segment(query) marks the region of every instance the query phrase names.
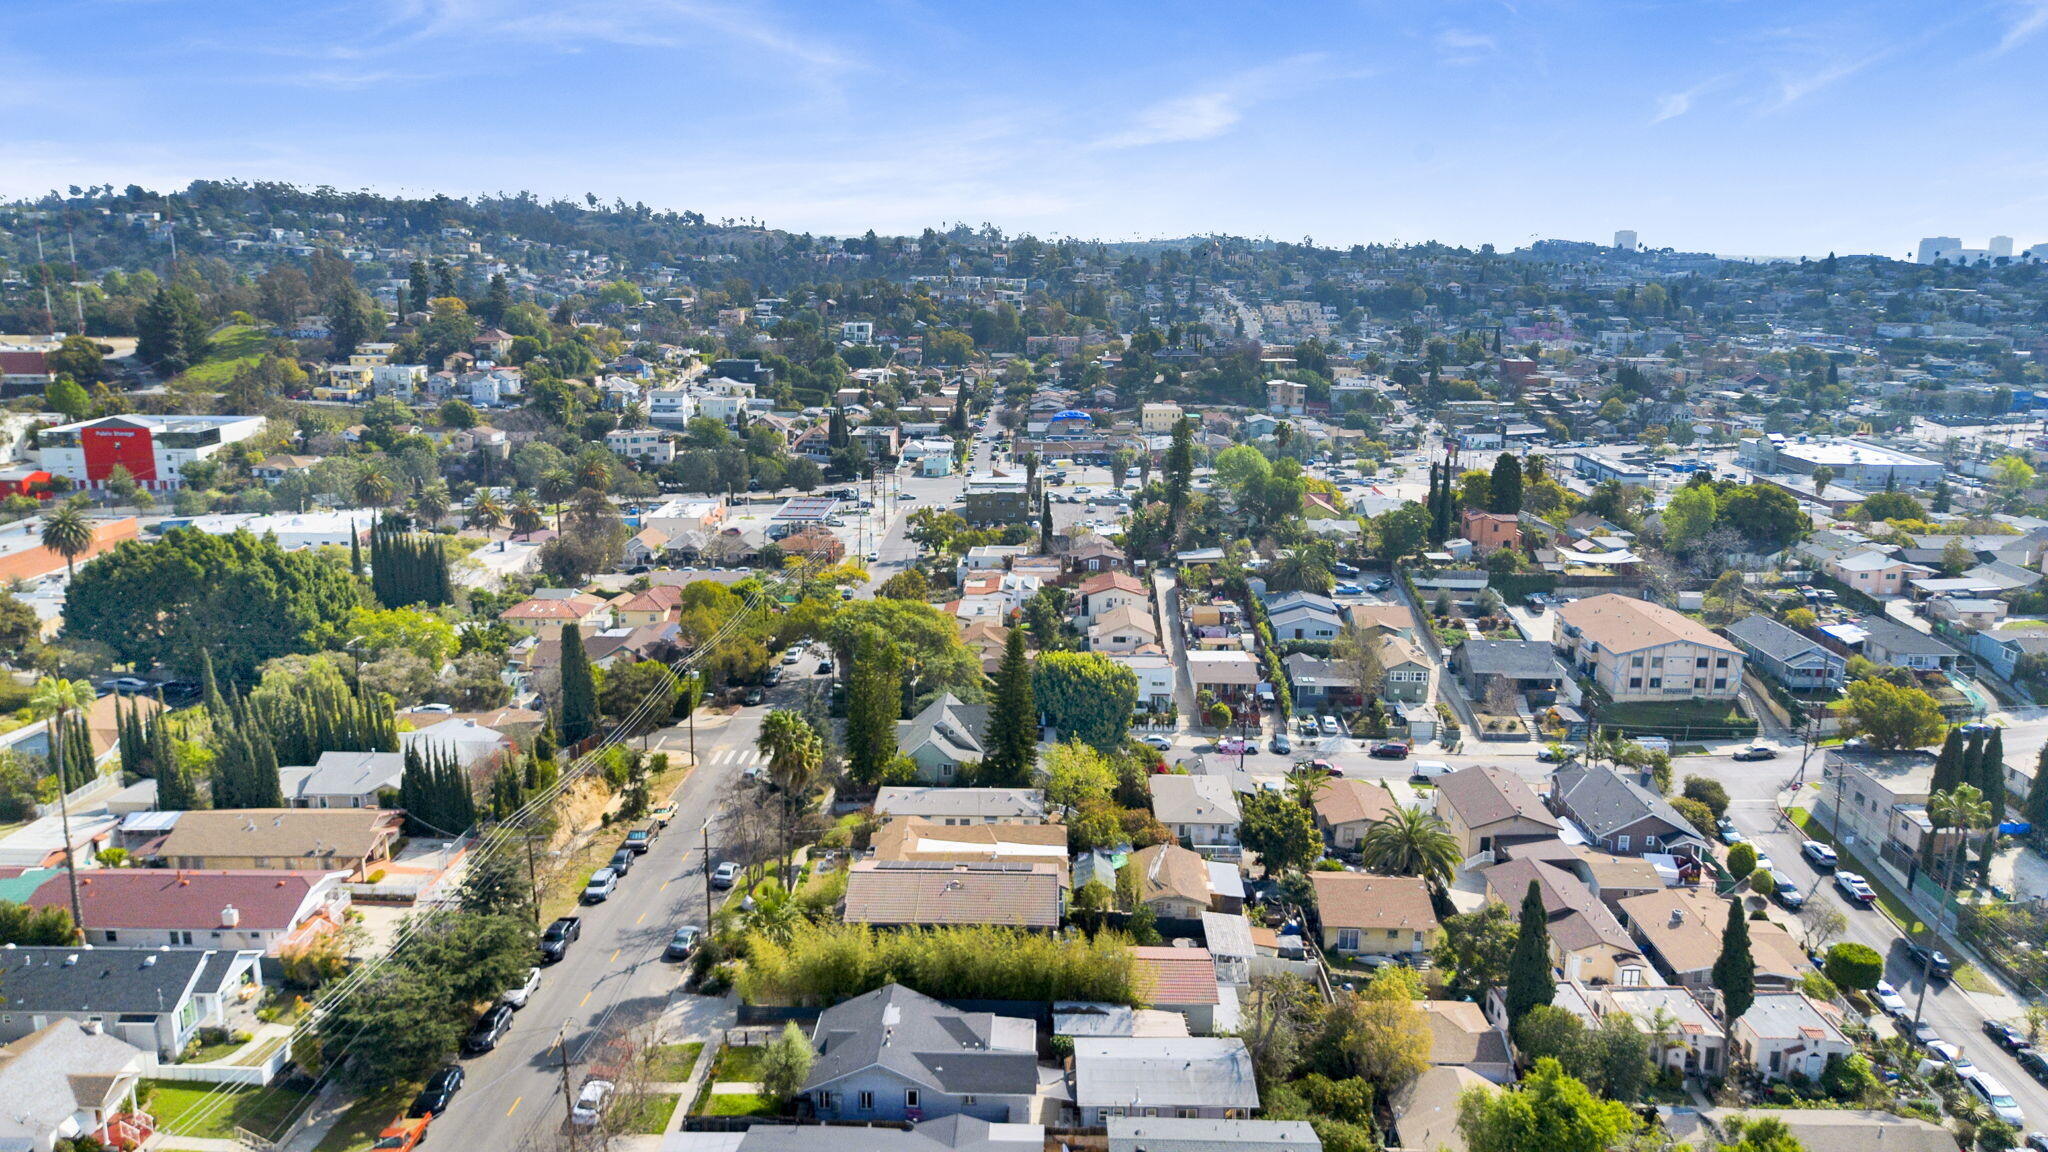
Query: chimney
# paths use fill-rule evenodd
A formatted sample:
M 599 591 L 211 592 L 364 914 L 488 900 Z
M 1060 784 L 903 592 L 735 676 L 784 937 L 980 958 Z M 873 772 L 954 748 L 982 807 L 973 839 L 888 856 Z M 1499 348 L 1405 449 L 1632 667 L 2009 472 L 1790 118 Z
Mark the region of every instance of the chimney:
M 89 1035 L 101 1035 L 103 1031 L 102 1021 L 97 1018 L 85 1020 L 81 1026 L 84 1032 Z
M 241 913 L 232 904 L 228 904 L 223 909 L 220 915 L 220 923 L 223 928 L 232 929 L 238 927 Z
M 1671 913 L 1669 923 L 1669 927 L 1674 928 L 1681 926 L 1684 922 L 1684 914 L 1682 910 L 1674 908 Z

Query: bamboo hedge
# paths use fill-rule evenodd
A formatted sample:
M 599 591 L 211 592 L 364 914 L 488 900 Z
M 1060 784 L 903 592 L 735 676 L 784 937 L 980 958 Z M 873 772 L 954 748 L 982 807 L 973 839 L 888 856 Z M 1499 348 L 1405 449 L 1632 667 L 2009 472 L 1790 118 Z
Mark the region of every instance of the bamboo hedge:
M 758 932 L 747 937 L 747 960 L 735 979 L 744 999 L 754 1004 L 830 1005 L 895 982 L 932 997 L 952 1000 L 1089 1001 L 1140 1005 L 1144 994 L 1128 936 L 1107 930 L 1094 936 L 1059 937 L 994 926 L 882 930 L 859 924 L 817 924 L 806 921 L 796 925 L 786 941 Z

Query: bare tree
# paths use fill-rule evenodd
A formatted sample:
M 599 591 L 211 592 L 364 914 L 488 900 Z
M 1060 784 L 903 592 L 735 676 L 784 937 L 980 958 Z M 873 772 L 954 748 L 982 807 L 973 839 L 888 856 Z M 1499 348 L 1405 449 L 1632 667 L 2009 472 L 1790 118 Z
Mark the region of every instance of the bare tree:
M 1339 635 L 1332 649 L 1333 657 L 1362 698 L 1372 698 L 1379 694 L 1385 672 L 1380 656 L 1381 638 L 1367 633 L 1355 625 L 1347 625 Z
M 1485 710 L 1490 714 L 1503 716 L 1514 714 L 1517 693 L 1505 677 L 1497 676 L 1489 680 L 1484 695 Z
M 1808 951 L 1821 951 L 1846 931 L 1849 923 L 1841 908 L 1826 896 L 1817 893 L 1808 899 L 1798 915 L 1805 930 L 1801 945 Z

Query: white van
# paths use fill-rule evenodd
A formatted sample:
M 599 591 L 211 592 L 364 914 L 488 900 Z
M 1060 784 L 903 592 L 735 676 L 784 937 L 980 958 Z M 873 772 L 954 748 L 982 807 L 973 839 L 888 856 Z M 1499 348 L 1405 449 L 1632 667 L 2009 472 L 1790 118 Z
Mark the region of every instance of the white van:
M 1413 775 L 1417 777 L 1432 778 L 1448 774 L 1452 771 L 1451 766 L 1445 762 L 1434 760 L 1417 760 L 1413 768 Z
M 2020 1129 L 2025 1129 L 2025 1118 L 2015 1098 L 2002 1084 L 1983 1072 L 1979 1071 L 1967 1076 L 1966 1082 L 1972 1091 L 1984 1101 L 2001 1121 Z

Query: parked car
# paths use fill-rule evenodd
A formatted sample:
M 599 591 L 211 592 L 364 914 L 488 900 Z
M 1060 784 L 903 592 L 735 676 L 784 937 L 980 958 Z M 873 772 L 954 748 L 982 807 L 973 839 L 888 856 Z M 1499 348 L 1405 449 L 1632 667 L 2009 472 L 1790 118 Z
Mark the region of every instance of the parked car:
M 1724 845 L 1731 847 L 1735 845 L 1746 841 L 1746 837 L 1731 825 L 1720 831 L 1720 838 Z
M 2012 1025 L 2003 1021 L 1987 1019 L 1983 1024 L 1983 1031 L 2003 1049 L 2009 1052 L 2016 1052 L 2028 1045 L 2025 1033 Z
M 700 929 L 694 925 L 685 925 L 676 929 L 664 952 L 664 958 L 672 960 L 687 959 L 693 952 L 700 935 Z
M 1170 739 L 1162 735 L 1150 734 L 1141 738 L 1141 742 L 1147 746 L 1162 752 L 1171 751 L 1172 743 Z
M 571 1123 L 578 1127 L 590 1127 L 596 1125 L 612 1101 L 615 1091 L 614 1082 L 602 1079 L 592 1079 L 585 1082 L 571 1110 Z
M 1367 591 L 1373 593 L 1383 592 L 1390 588 L 1392 583 L 1389 578 L 1381 577 L 1369 581 L 1365 586 Z
M 758 688 L 750 688 L 743 694 L 742 701 L 743 706 L 755 706 L 761 704 L 764 698 L 764 692 Z
M 1292 742 L 1284 732 L 1275 734 L 1270 740 L 1270 749 L 1273 753 L 1283 755 L 1291 754 L 1293 750 Z
M 406 1114 L 410 1118 L 433 1117 L 445 1111 L 453 1096 L 462 1086 L 466 1077 L 464 1069 L 458 1065 L 447 1065 L 433 1075 L 415 1098 Z
M 1815 867 L 1824 870 L 1834 869 L 1838 859 L 1836 851 L 1832 847 L 1814 840 L 1805 840 L 1801 846 L 1801 852 Z
M 711 877 L 712 887 L 719 889 L 728 889 L 732 888 L 740 874 L 740 866 L 732 862 L 723 862 L 716 866 Z
M 800 649 L 792 648 L 785 652 L 780 661 L 781 665 L 794 665 L 800 660 L 802 654 Z
M 155 687 L 150 681 L 137 677 L 127 676 L 114 678 L 104 682 L 103 687 L 111 691 L 125 695 L 146 692 Z
M 1778 754 L 1776 750 L 1768 746 L 1760 744 L 1754 744 L 1738 750 L 1732 754 L 1732 759 L 1738 761 L 1758 761 L 1775 759 Z
M 636 855 L 643 855 L 650 849 L 664 822 L 651 817 L 629 829 L 622 845 Z
M 1773 870 L 1769 873 L 1775 885 L 1773 895 L 1783 906 L 1790 910 L 1796 911 L 1804 906 L 1805 896 L 1792 877 L 1780 871 Z
M 1359 585 L 1348 582 L 1339 582 L 1334 585 L 1333 592 L 1337 595 L 1363 595 L 1363 590 Z
M 1331 570 L 1337 576 L 1349 578 L 1359 576 L 1359 570 L 1354 566 L 1342 562 L 1332 563 Z
M 431 1121 L 431 1117 L 423 1117 L 401 1119 L 388 1126 L 380 1133 L 372 1146 L 373 1152 L 412 1152 L 422 1140 Z
M 1876 999 L 1882 1011 L 1895 1018 L 1902 1017 L 1907 1014 L 1907 1005 L 1894 986 L 1887 981 L 1880 980 L 1873 990 Z
M 1952 963 L 1945 953 L 1937 948 L 1916 942 L 1908 941 L 1907 946 L 1907 953 L 1918 965 L 1936 979 L 1947 980 L 1953 975 Z
M 586 904 L 604 902 L 615 892 L 618 885 L 618 873 L 609 866 L 598 869 L 589 879 L 581 896 L 581 901 Z
M 1854 903 L 1864 907 L 1869 907 L 1875 903 L 1876 895 L 1874 891 L 1861 875 L 1851 872 L 1836 871 L 1835 876 L 1835 885 L 1841 893 Z
M 678 806 L 672 802 L 655 806 L 649 813 L 649 818 L 659 826 L 664 829 L 672 822 L 678 811 Z
M 2017 1127 L 2025 1125 L 2025 1117 L 2016 1099 L 2002 1083 L 1983 1071 L 1979 1071 L 1963 1079 L 1971 1091 L 1989 1107 L 1997 1118 L 2007 1124 Z
M 1449 774 L 1452 770 L 1450 765 L 1446 762 L 1435 760 L 1417 760 L 1412 771 L 1413 777 L 1432 778 Z
M 1342 728 L 1338 719 L 1332 715 L 1323 715 L 1320 719 L 1319 724 L 1322 734 L 1326 736 L 1338 736 L 1342 734 Z
M 835 669 L 834 661 L 829 657 L 821 659 L 816 672 L 821 675 L 832 675 Z
M 1318 758 L 1297 760 L 1294 767 L 1323 772 L 1334 777 L 1340 777 L 1344 775 L 1343 771 L 1339 767 L 1327 760 Z
M 544 932 L 539 944 L 540 955 L 544 964 L 552 964 L 563 958 L 569 944 L 580 937 L 580 917 L 568 916 L 553 921 Z
M 500 998 L 501 1002 L 517 1009 L 525 1006 L 539 986 L 541 974 L 541 967 L 530 967 L 524 979 L 517 985 L 504 991 Z
M 1369 751 L 1369 755 L 1374 758 L 1399 760 L 1407 757 L 1410 750 L 1408 744 L 1397 741 L 1387 741 L 1373 745 Z
M 1924 1046 L 1943 1042 L 1932 1024 L 1925 1021 L 1921 1021 L 1914 1024 L 1911 1029 L 1911 1038 L 1914 1042 Z
M 2015 1057 L 2021 1068 L 2038 1081 L 2048 1084 L 2048 1055 L 2032 1047 L 2026 1047 L 2017 1052 Z
M 607 865 L 622 879 L 630 870 L 637 858 L 630 849 L 622 847 L 617 849 Z
M 462 1040 L 461 1049 L 466 1055 L 477 1055 L 491 1051 L 503 1037 L 513 1023 L 514 1009 L 508 1005 L 500 1003 L 494 1005 L 485 1011 Z

